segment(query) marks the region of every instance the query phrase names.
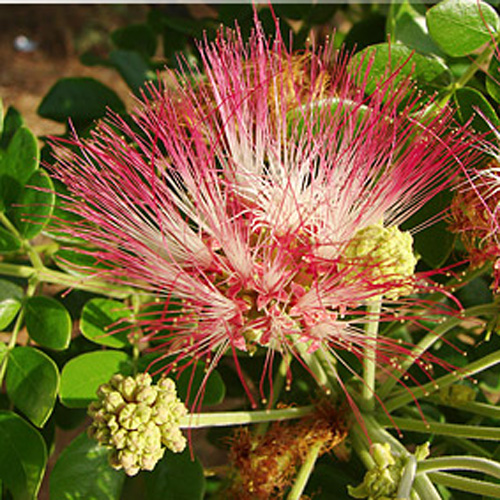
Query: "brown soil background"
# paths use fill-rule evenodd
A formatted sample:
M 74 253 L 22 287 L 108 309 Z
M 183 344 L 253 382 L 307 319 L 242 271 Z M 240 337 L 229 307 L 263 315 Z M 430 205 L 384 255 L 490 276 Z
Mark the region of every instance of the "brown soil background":
M 0 80 L 0 97 L 3 101 L 4 109 L 11 105 L 15 106 L 22 114 L 29 128 L 38 136 L 62 132 L 65 127 L 54 122 L 40 118 L 36 111 L 43 97 L 59 78 L 73 76 L 90 76 L 113 88 L 126 103 L 131 102 L 129 89 L 113 69 L 98 67 L 87 67 L 80 63 L 79 55 L 91 48 L 98 46 L 102 47 L 109 43 L 109 34 L 116 28 L 145 20 L 149 8 L 142 5 L 0 5 Z M 19 52 L 14 47 L 14 38 L 24 35 L 38 45 L 33 52 Z

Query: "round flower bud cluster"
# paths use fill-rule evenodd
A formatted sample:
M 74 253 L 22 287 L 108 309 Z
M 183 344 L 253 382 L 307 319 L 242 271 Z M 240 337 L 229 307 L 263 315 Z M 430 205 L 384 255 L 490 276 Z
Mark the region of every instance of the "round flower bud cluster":
M 176 453 L 183 451 L 186 445 L 186 440 L 179 427 L 180 419 L 187 413 L 187 409 L 177 396 L 174 380 L 162 378 L 157 385 L 152 385 L 152 377 L 142 372 L 134 377 L 125 377 L 119 374 L 112 377 L 109 383 L 101 385 L 97 392 L 98 400 L 90 404 L 88 413 L 94 419 L 89 429 L 89 435 L 97 440 L 102 445 L 112 449 L 110 460 L 111 466 L 116 469 L 124 469 L 128 476 L 136 475 L 140 470 L 153 470 L 156 464 L 164 455 L 165 447 Z
M 343 256 L 349 261 L 350 265 L 355 266 L 359 263 L 367 274 L 370 282 L 375 285 L 383 285 L 390 282 L 394 282 L 394 286 L 383 294 L 386 298 L 395 300 L 400 296 L 412 293 L 413 287 L 407 280 L 413 276 L 417 260 L 412 249 L 413 239 L 409 232 L 404 232 L 395 227 L 384 227 L 380 225 L 373 225 L 360 230 L 346 248 Z M 353 274 L 352 279 L 358 279 L 359 273 Z

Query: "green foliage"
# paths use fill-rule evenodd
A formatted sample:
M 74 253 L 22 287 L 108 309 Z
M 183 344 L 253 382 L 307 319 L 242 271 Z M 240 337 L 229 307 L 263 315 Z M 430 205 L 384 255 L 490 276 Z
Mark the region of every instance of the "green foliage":
M 178 396 L 185 402 L 186 406 L 190 407 L 194 404 L 213 405 L 217 404 L 223 401 L 225 394 L 225 385 L 218 371 L 214 370 L 209 374 L 205 371 L 205 367 L 201 364 L 197 364 L 194 370 L 190 367 L 184 370 L 177 381 Z
M 396 77 L 391 80 L 391 84 L 396 86 L 406 78 L 410 76 L 425 87 L 443 87 L 450 83 L 451 77 L 450 71 L 440 59 L 415 53 L 409 48 L 400 44 L 393 44 L 383 43 L 368 47 L 356 55 L 353 61 L 353 66 L 360 82 L 368 75 L 366 91 L 371 94 L 380 83 L 385 81 L 390 73 L 398 69 L 399 71 Z
M 493 107 L 483 95 L 478 90 L 466 87 L 457 89 L 453 95 L 453 99 L 457 107 L 457 117 L 462 124 L 470 123 L 471 127 L 479 132 L 489 132 L 491 129 L 489 124 L 497 127 L 500 125 L 500 121 Z
M 3 120 L 2 127 L 2 131 L 0 141 L 0 148 L 5 149 L 8 145 L 12 139 L 17 130 L 24 125 L 24 120 L 18 110 L 10 106 L 7 111 Z
M 86 303 L 82 311 L 82 315 L 80 325 L 81 332 L 85 337 L 93 342 L 103 345 L 116 348 L 123 348 L 130 345 L 127 336 L 130 331 L 130 325 L 127 321 L 130 317 L 131 313 L 121 302 L 100 298 L 95 298 Z
M 6 380 L 6 386 L 9 397 L 16 407 L 20 410 L 38 427 L 43 427 L 52 412 L 55 402 L 59 387 L 59 373 L 56 365 L 52 359 L 40 351 L 31 347 L 18 346 L 9 353 L 8 366 Z
M 155 75 L 147 61 L 140 53 L 128 50 L 115 50 L 110 53 L 109 59 L 110 63 L 114 66 L 134 93 L 138 93 L 140 89 L 146 81 L 155 79 Z
M 500 24 L 499 17 L 493 7 L 480 0 L 444 0 L 428 10 L 426 16 L 428 29 L 433 39 L 445 53 L 453 57 L 460 57 L 470 54 L 491 40 L 499 30 Z
M 125 108 L 123 103 L 116 93 L 95 79 L 84 77 L 62 78 L 54 84 L 42 101 L 38 109 L 39 116 L 66 124 L 69 118 L 77 127 L 82 127 L 103 116 L 108 108 L 120 113 L 124 112 Z
M 152 473 L 147 475 L 145 480 L 146 484 L 146 500 L 201 500 L 204 498 L 205 486 L 205 480 L 201 464 L 197 458 L 191 460 L 190 451 L 187 447 L 183 453 L 178 454 L 168 451 Z
M 21 417 L 9 411 L 0 411 L 0 450 L 0 477 L 13 496 L 15 500 L 31 500 L 36 498 L 42 481 L 47 460 L 47 451 L 43 439 L 37 431 Z
M 14 202 L 22 189 L 38 167 L 39 161 L 39 151 L 36 136 L 27 128 L 21 125 L 13 134 L 5 149 L 0 150 L 0 211 L 4 210 Z
M 486 88 L 489 94 L 497 103 L 500 102 L 500 64 L 499 59 L 497 54 L 494 54 L 490 62 L 488 69 L 486 81 Z
M 21 247 L 21 243 L 19 239 L 14 235 L 8 231 L 0 227 L 0 254 L 8 253 L 13 252 L 17 250 Z
M 31 338 L 39 344 L 50 349 L 61 350 L 66 349 L 69 345 L 71 337 L 71 319 L 68 312 L 61 303 L 50 297 L 38 296 L 29 298 L 26 304 L 25 319 L 27 329 Z
M 50 499 L 55 500 L 77 499 L 108 500 L 114 500 L 119 498 L 125 476 L 124 471 L 116 471 L 109 466 L 108 450 L 100 446 L 96 441 L 90 439 L 84 431 L 64 449 L 54 466 L 50 479 Z
M 37 169 L 31 176 L 21 191 L 16 201 L 16 206 L 12 207 L 10 217 L 14 222 L 21 236 L 25 239 L 31 239 L 41 233 L 53 212 L 55 201 L 54 186 L 52 180 L 43 169 Z
M 153 29 L 147 24 L 132 24 L 116 30 L 111 34 L 111 39 L 117 48 L 127 51 L 135 51 L 147 57 L 153 57 L 157 48 L 157 38 Z
M 443 215 L 449 206 L 453 196 L 450 191 L 443 191 L 434 197 L 401 227 L 405 230 L 410 230 L 428 221 L 436 218 L 441 219 L 433 224 L 417 232 L 414 237 L 414 248 L 417 254 L 432 268 L 437 268 L 444 265 L 453 249 L 453 245 L 456 237 L 448 231 L 448 223 L 443 219 Z
M 21 307 L 22 302 L 23 292 L 21 287 L 7 280 L 0 280 L 0 330 L 5 329 L 15 317 Z
M 387 31 L 391 34 L 392 40 L 399 42 L 407 47 L 423 54 L 434 54 L 441 57 L 442 53 L 429 34 L 426 22 L 425 13 L 425 9 L 422 3 L 417 2 L 410 0 L 405 0 L 401 2 L 392 2 L 387 21 Z
M 61 374 L 61 380 L 59 396 L 62 403 L 69 408 L 82 408 L 88 406 L 90 402 L 96 399 L 96 392 L 99 386 L 109 381 L 112 375 L 116 373 L 130 374 L 131 368 L 129 361 L 129 357 L 125 352 L 117 351 L 97 351 L 83 354 L 82 354 L 70 360 L 64 367 Z

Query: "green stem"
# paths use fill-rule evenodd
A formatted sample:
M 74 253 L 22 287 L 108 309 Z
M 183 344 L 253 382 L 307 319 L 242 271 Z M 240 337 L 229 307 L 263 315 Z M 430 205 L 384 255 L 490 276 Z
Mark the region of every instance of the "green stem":
M 3 212 L 0 212 L 0 221 L 4 226 L 7 229 L 18 239 L 21 241 L 22 248 L 27 254 L 33 266 L 37 270 L 41 270 L 44 266 L 42 261 L 37 251 L 33 249 L 28 240 L 25 240 L 21 234 L 14 225 Z
M 466 71 L 462 75 L 455 83 L 451 85 L 449 89 L 444 96 L 441 97 L 437 103 L 437 106 L 442 107 L 446 104 L 458 88 L 459 89 L 465 87 L 482 65 L 487 62 L 493 52 L 495 47 L 495 43 L 487 45 L 485 48 L 468 67 Z
M 335 392 L 334 384 L 328 374 L 331 368 L 324 366 L 325 359 L 320 355 L 320 350 L 318 350 L 313 353 L 308 353 L 308 346 L 302 342 L 296 342 L 295 347 L 303 360 L 314 375 L 319 386 L 326 390 L 330 394 Z
M 458 436 L 454 436 L 447 439 L 453 446 L 458 446 L 464 450 L 472 454 L 480 457 L 489 458 L 493 458 L 493 453 L 486 450 L 481 446 L 474 442 L 468 439 L 459 437 Z
M 279 397 L 284 385 L 289 368 L 291 360 L 291 355 L 286 353 L 283 357 L 281 361 L 277 372 L 273 381 L 272 394 L 271 407 L 274 407 Z M 267 430 L 269 425 L 269 421 L 259 423 L 255 431 L 255 435 L 261 435 L 265 434 Z
M 500 350 L 499 350 L 480 359 L 472 363 L 459 372 L 455 371 L 427 384 L 414 388 L 412 388 L 388 400 L 385 405 L 386 411 L 390 412 L 424 396 L 426 397 L 440 389 L 446 387 L 460 379 L 466 378 L 481 372 L 500 363 Z
M 480 70 L 482 65 L 487 62 L 494 50 L 496 44 L 488 44 L 485 48 L 476 58 L 469 66 L 467 69 L 457 81 L 455 84 L 455 88 L 460 88 L 465 87 L 470 80 L 475 74 L 479 70 Z
M 461 323 L 465 317 L 476 317 L 480 315 L 493 314 L 498 314 L 498 305 L 494 304 L 489 304 L 472 307 L 462 311 L 459 317 L 454 317 L 450 318 L 444 323 L 436 327 L 433 331 L 428 333 L 414 348 L 409 356 L 405 360 L 397 370 L 391 372 L 388 379 L 378 391 L 379 397 L 384 400 L 392 391 L 402 377 L 416 360 L 420 358 L 434 343 L 441 339 L 443 335 Z
M 364 410 L 372 412 L 375 407 L 375 400 L 376 362 L 376 348 L 381 307 L 381 300 L 369 304 L 367 308 L 367 314 L 370 321 L 366 324 L 365 333 L 366 340 L 365 341 L 364 354 L 362 400 Z
M 287 498 L 289 500 L 300 500 L 304 491 L 322 447 L 322 442 L 317 443 L 309 449 L 305 460 L 300 468 L 293 486 Z
M 500 407 L 491 405 L 486 403 L 476 402 L 475 401 L 460 403 L 455 403 L 447 401 L 444 401 L 440 398 L 436 396 L 432 396 L 426 399 L 438 405 L 445 406 L 462 410 L 478 415 L 494 419 L 500 420 Z
M 357 423 L 352 426 L 350 430 L 350 435 L 353 447 L 365 465 L 368 471 L 376 465 L 369 452 L 371 443 L 389 443 L 393 452 L 407 458 L 411 455 L 406 448 L 397 439 L 384 429 L 375 417 L 371 415 L 362 415 L 364 427 Z M 412 497 L 416 497 L 425 500 L 443 500 L 425 473 L 421 473 L 414 478 Z
M 279 409 L 264 410 L 248 412 L 225 412 L 203 413 L 193 413 L 185 416 L 181 419 L 180 428 L 195 428 L 224 426 L 243 425 L 253 424 L 263 422 L 287 420 L 301 418 L 313 412 L 316 408 L 312 405 L 301 407 L 295 407 Z
M 420 420 L 396 417 L 392 417 L 392 420 L 384 414 L 377 414 L 377 418 L 384 427 L 396 427 L 401 430 L 406 431 L 421 432 L 426 434 L 430 433 L 476 439 L 500 441 L 500 427 L 494 427 L 476 426 L 470 425 L 432 422 L 425 422 Z
M 406 499 L 410 498 L 411 492 L 415 478 L 417 467 L 417 462 L 415 456 L 411 455 L 407 458 L 407 462 L 403 470 L 399 486 L 397 493 L 397 499 Z
M 36 269 L 35 267 L 19 265 L 0 262 L 0 274 L 2 275 L 28 279 L 35 276 L 41 282 L 45 282 L 60 285 L 65 287 L 88 291 L 104 295 L 115 298 L 126 298 L 130 296 L 132 292 L 130 288 L 92 279 L 88 277 L 77 277 L 64 273 L 45 268 Z
M 498 462 L 479 457 L 461 456 L 448 456 L 444 457 L 441 457 L 424 460 L 418 464 L 418 471 L 427 473 L 431 472 L 449 470 L 463 470 L 479 472 L 489 475 L 496 478 L 500 478 L 500 465 Z
M 430 479 L 428 475 L 424 474 L 418 474 L 415 479 L 413 486 L 413 490 L 416 492 L 420 499 L 425 500 L 442 500 L 441 496 L 438 492 L 436 488 Z
M 430 479 L 437 483 L 447 487 L 471 493 L 481 496 L 482 498 L 487 497 L 500 498 L 500 485 L 474 479 L 462 477 L 451 474 L 440 472 L 432 472 L 428 474 Z

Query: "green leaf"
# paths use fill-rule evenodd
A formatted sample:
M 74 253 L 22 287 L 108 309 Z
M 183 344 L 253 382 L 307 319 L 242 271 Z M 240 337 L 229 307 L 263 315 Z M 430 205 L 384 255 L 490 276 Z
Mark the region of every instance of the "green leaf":
M 204 380 L 206 376 L 205 367 L 203 363 L 197 364 L 193 375 L 193 368 L 189 367 L 184 370 L 177 381 L 177 389 L 179 396 L 184 403 L 189 407 L 194 403 L 198 404 L 201 402 L 205 405 L 214 405 L 223 401 L 226 390 L 224 383 L 221 376 L 216 370 L 212 370 L 208 378 Z M 198 395 L 200 398 L 196 399 Z
M 0 280 L 0 331 L 6 328 L 16 316 L 20 308 L 22 303 L 23 291 L 21 287 L 9 281 L 4 280 Z
M 418 232 L 414 236 L 414 249 L 429 266 L 434 267 L 438 267 L 444 264 L 450 254 L 453 247 L 454 237 L 447 229 L 448 225 L 445 221 L 441 220 Z M 453 195 L 448 191 L 442 191 L 436 195 L 430 200 L 416 213 L 402 225 L 402 230 L 408 230 L 421 224 L 440 214 L 449 207 Z
M 451 72 L 441 60 L 414 52 L 409 48 L 399 44 L 392 44 L 384 43 L 368 47 L 354 56 L 351 67 L 356 73 L 359 79 L 363 80 L 368 72 L 366 92 L 371 93 L 393 72 L 398 70 L 396 75 L 391 79 L 391 83 L 395 86 L 406 78 L 411 75 L 413 79 L 423 85 L 434 87 L 440 87 L 448 85 L 451 80 Z
M 142 56 L 138 52 L 123 50 L 115 50 L 110 53 L 109 60 L 117 70 L 130 88 L 136 94 L 146 81 L 151 80 L 155 80 L 156 76 Z
M 397 41 L 412 49 L 424 54 L 433 54 L 441 56 L 442 52 L 429 35 L 426 23 L 425 13 L 425 9 L 423 5 L 410 0 L 403 0 L 405 1 L 391 4 L 390 15 L 387 22 L 393 41 Z
M 108 268 L 102 263 L 98 262 L 97 258 L 90 254 L 90 249 L 84 249 L 85 253 L 78 249 L 62 248 L 55 253 L 53 257 L 57 266 L 64 270 L 69 274 L 76 276 L 88 276 L 89 270 L 104 269 Z
M 488 4 L 480 0 L 444 0 L 428 10 L 426 16 L 429 33 L 442 50 L 452 57 L 460 57 L 471 53 L 486 43 L 491 41 L 498 31 L 500 23 L 496 11 Z
M 0 141 L 0 148 L 5 149 L 8 145 L 12 138 L 19 128 L 24 125 L 24 120 L 22 116 L 16 108 L 9 106 L 7 112 L 3 121 L 3 128 L 2 135 Z
M 51 119 L 58 122 L 65 123 L 70 119 L 78 126 L 83 126 L 103 116 L 108 107 L 119 113 L 125 112 L 125 106 L 115 92 L 95 79 L 86 77 L 79 78 L 64 78 L 59 80 L 49 91 L 38 108 L 38 114 L 45 118 Z
M 151 57 L 156 53 L 157 41 L 156 34 L 150 26 L 146 24 L 132 24 L 125 27 L 117 29 L 111 34 L 111 38 L 114 44 L 120 49 L 138 52 L 147 57 Z
M 494 109 L 482 94 L 474 89 L 465 87 L 456 90 L 453 96 L 453 100 L 457 108 L 457 116 L 459 121 L 464 124 L 472 118 L 471 127 L 479 132 L 491 132 L 490 124 L 498 128 L 500 125 L 500 121 Z M 490 122 L 488 124 L 484 118 Z M 482 115 L 478 114 L 478 110 Z
M 0 137 L 3 132 L 4 124 L 4 118 L 3 120 L 4 113 L 3 102 L 0 98 Z
M 349 50 L 356 48 L 358 51 L 363 49 L 368 46 L 382 42 L 387 39 L 385 33 L 385 25 L 386 17 L 377 12 L 374 12 L 365 18 L 354 24 L 345 37 L 343 45 Z
M 131 324 L 123 320 L 129 319 L 131 314 L 130 310 L 122 303 L 114 300 L 99 298 L 95 298 L 86 303 L 82 311 L 80 326 L 81 332 L 85 337 L 93 342 L 111 347 L 120 348 L 130 346 L 127 335 L 130 331 Z M 111 334 L 112 330 L 120 330 L 115 333 Z
M 455 294 L 462 306 L 462 307 L 467 308 L 483 304 L 490 304 L 494 299 L 492 291 L 489 285 L 482 275 L 468 282 L 465 286 L 458 289 Z
M 1 227 L 0 228 L 0 254 L 4 253 L 8 253 L 19 250 L 21 246 L 21 241 L 9 232 Z M 1 205 L 1 199 L 0 201 L 0 207 Z
M 39 150 L 37 140 L 34 134 L 27 128 L 23 126 L 17 129 L 8 145 L 7 149 L 1 159 L 0 164 L 0 174 L 7 175 L 18 181 L 22 185 L 24 186 L 33 173 L 38 168 L 39 160 Z
M 205 492 L 205 480 L 202 467 L 198 459 L 192 460 L 190 455 L 190 451 L 187 447 L 182 453 L 177 454 L 167 450 L 164 457 L 157 465 L 153 471 L 145 477 L 146 487 L 146 500 L 202 500 Z
M 60 398 L 62 403 L 66 406 L 72 408 L 82 408 L 87 406 L 92 401 L 96 399 L 96 392 L 99 386 L 108 382 L 113 375 L 118 372 L 127 375 L 131 373 L 131 368 L 128 355 L 121 351 L 97 351 L 83 354 L 69 361 L 64 367 L 61 375 Z
M 6 386 L 9 397 L 16 407 L 24 413 L 37 427 L 43 427 L 53 410 L 59 386 L 59 373 L 56 365 L 53 360 L 39 350 L 25 346 L 19 346 L 10 351 L 6 380 Z
M 35 500 L 37 496 L 43 476 L 47 460 L 47 452 L 44 440 L 38 432 L 19 416 L 9 411 L 0 411 L 0 477 L 11 492 L 15 500 Z
M 116 471 L 110 467 L 108 459 L 108 450 L 87 436 L 86 432 L 83 432 L 64 449 L 54 466 L 50 479 L 50 500 L 57 500 L 114 500 L 119 498 L 125 476 L 124 471 Z
M 25 321 L 28 332 L 30 336 L 34 341 L 43 346 L 51 349 L 60 350 L 66 349 L 70 343 L 72 326 L 70 315 L 63 305 L 53 298 L 44 296 L 29 297 L 26 304 Z
M 49 218 L 53 213 L 55 202 L 54 186 L 52 180 L 44 170 L 39 169 L 31 176 L 21 194 L 16 201 L 16 206 L 12 208 L 13 213 L 12 217 L 21 235 L 26 239 L 31 239 L 38 235 L 43 229 Z
M 490 96 L 498 103 L 500 103 L 500 62 L 497 54 L 494 54 L 490 62 L 488 70 L 486 73 L 486 88 Z
M 14 201 L 21 190 L 37 168 L 39 163 L 39 150 L 36 138 L 30 130 L 25 127 L 21 127 L 15 133 L 8 145 L 7 149 L 0 160 L 0 207 L 4 208 L 8 206 Z

